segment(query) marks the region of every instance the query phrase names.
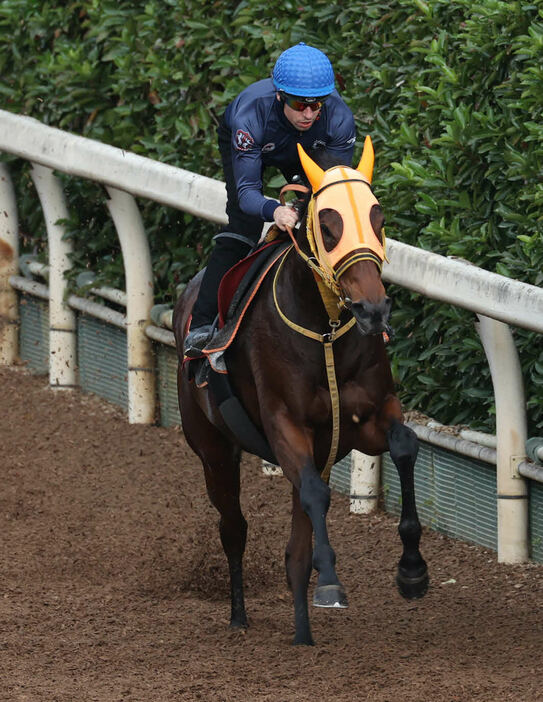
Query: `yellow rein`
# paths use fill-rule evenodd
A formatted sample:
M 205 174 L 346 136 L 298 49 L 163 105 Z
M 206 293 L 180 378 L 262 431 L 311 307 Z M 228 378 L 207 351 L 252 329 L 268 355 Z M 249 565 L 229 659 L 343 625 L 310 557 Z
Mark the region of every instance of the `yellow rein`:
M 296 332 L 323 344 L 332 411 L 332 437 L 329 455 L 321 477 L 328 483 L 332 466 L 335 462 L 339 443 L 340 424 L 339 397 L 334 363 L 333 342 L 349 331 L 356 323 L 354 316 L 342 327 L 339 321 L 340 310 L 345 307 L 345 299 L 342 295 L 338 280 L 349 267 L 358 261 L 371 260 L 382 270 L 382 260 L 372 251 L 356 251 L 346 258 L 336 272 L 320 260 L 314 232 L 315 222 L 315 196 L 312 194 L 308 207 L 306 222 L 306 234 L 312 255 L 308 256 L 300 248 L 290 227 L 286 228 L 293 244 L 285 253 L 275 273 L 273 284 L 273 296 L 276 309 L 283 322 Z M 293 248 L 312 270 L 324 305 L 329 317 L 330 332 L 321 334 L 305 328 L 293 322 L 282 312 L 277 299 L 277 282 L 287 256 Z M 308 193 L 309 189 L 301 185 L 291 184 L 283 187 L 280 194 L 280 202 L 285 205 L 284 192 L 291 190 Z M 383 230 L 383 252 L 386 261 L 385 239 Z

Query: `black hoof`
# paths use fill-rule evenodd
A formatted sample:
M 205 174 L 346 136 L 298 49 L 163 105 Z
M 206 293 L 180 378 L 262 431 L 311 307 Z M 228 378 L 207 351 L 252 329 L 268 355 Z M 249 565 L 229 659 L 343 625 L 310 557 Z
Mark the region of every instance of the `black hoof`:
M 301 645 L 309 646 L 313 646 L 315 645 L 313 640 L 311 637 L 308 639 L 299 639 L 296 637 L 293 641 L 293 645 L 296 646 L 303 646 Z
M 333 584 L 331 585 L 325 585 L 317 586 L 314 592 L 313 601 L 313 605 L 317 607 L 328 608 L 347 608 L 348 606 L 347 596 L 342 586 Z
M 403 574 L 399 569 L 396 579 L 396 583 L 399 589 L 400 594 L 405 598 L 410 600 L 422 598 L 427 593 L 429 586 L 429 578 L 427 570 L 419 576 L 415 577 L 409 577 Z
M 229 627 L 230 629 L 235 630 L 240 630 L 244 631 L 248 629 L 249 625 L 247 621 L 248 620 L 231 620 Z

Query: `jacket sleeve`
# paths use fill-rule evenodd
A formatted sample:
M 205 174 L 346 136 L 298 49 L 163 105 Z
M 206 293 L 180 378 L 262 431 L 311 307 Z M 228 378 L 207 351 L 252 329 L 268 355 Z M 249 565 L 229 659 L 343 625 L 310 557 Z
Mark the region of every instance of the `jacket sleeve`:
M 239 205 L 242 211 L 249 215 L 260 217 L 265 221 L 273 221 L 273 211 L 280 205 L 277 201 L 269 199 L 263 196 L 261 146 L 253 136 L 250 128 L 234 128 L 232 132 L 232 162 L 234 178 L 236 185 Z

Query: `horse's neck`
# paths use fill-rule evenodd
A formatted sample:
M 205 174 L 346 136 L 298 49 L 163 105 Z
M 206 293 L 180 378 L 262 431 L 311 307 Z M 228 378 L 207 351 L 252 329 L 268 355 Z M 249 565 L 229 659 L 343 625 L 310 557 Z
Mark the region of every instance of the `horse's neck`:
M 327 312 L 313 274 L 305 261 L 291 249 L 280 276 L 277 293 L 282 313 L 292 322 L 306 330 L 320 334 L 331 333 L 330 317 Z M 383 360 L 382 338 L 376 336 L 362 336 L 355 325 L 333 344 L 334 365 L 338 386 L 357 380 L 367 369 Z M 325 357 L 322 344 L 313 340 L 309 342 L 311 351 L 309 357 L 307 344 L 303 344 L 304 367 L 300 367 L 300 374 L 304 374 L 305 366 L 310 369 L 314 369 L 316 364 L 320 364 L 323 382 L 326 377 Z M 347 312 L 339 319 L 342 325 L 350 321 Z M 284 322 L 280 320 L 279 316 L 274 314 L 280 329 Z M 298 348 L 297 344 L 292 346 L 292 354 Z
M 321 334 L 330 331 L 330 316 L 326 309 L 313 272 L 305 260 L 293 249 L 285 262 L 284 270 L 281 276 L 281 299 L 285 305 L 284 312 L 291 319 L 309 329 Z M 358 370 L 374 363 L 377 356 L 381 354 L 382 339 L 372 336 L 361 336 L 356 326 L 346 333 L 338 347 L 334 344 L 336 360 L 341 362 L 347 377 Z M 304 220 L 298 231 L 297 244 L 308 257 L 312 255 L 305 233 Z M 341 318 L 341 323 L 346 323 L 350 317 L 345 313 Z

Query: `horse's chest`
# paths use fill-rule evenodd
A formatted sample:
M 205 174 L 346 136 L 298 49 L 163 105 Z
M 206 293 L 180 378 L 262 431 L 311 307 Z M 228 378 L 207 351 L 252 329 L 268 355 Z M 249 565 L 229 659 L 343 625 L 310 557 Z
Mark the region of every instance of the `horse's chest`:
M 339 387 L 339 397 L 337 405 L 340 415 L 344 421 L 352 422 L 358 424 L 368 419 L 375 412 L 375 405 L 367 393 L 358 383 L 348 382 Z M 318 387 L 308 407 L 308 419 L 315 424 L 325 424 L 329 422 L 334 409 L 329 388 Z

